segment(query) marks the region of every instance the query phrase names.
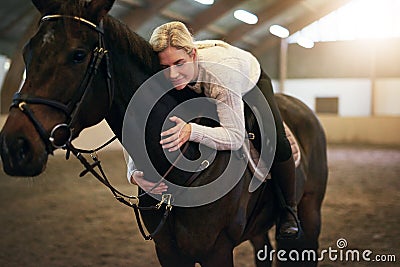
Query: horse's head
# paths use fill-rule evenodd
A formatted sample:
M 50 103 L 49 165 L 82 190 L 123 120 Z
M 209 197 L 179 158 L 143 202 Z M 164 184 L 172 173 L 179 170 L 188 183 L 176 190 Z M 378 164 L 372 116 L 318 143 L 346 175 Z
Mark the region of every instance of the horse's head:
M 94 0 L 90 1 L 82 0 L 31 0 L 42 15 L 38 31 L 30 40 L 25 47 L 23 53 L 26 69 L 26 78 L 20 90 L 15 94 L 8 118 L 1 132 L 0 140 L 1 146 L 1 155 L 5 172 L 10 175 L 23 176 L 32 176 L 40 174 L 46 166 L 48 154 L 52 153 L 55 148 L 63 146 L 68 140 L 79 135 L 81 130 L 97 123 L 102 120 L 110 107 L 113 93 L 107 55 L 104 45 L 101 24 L 102 19 L 112 7 L 114 0 Z

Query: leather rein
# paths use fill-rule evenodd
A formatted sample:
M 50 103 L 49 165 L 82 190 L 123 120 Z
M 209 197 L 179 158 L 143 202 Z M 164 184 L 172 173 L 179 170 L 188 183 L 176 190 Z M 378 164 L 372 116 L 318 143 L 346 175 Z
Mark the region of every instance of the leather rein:
M 86 150 L 77 148 L 71 143 L 73 132 L 72 126 L 75 122 L 80 111 L 84 100 L 101 63 L 105 60 L 106 68 L 107 86 L 109 98 L 109 103 L 108 108 L 110 109 L 113 101 L 114 93 L 114 85 L 112 81 L 111 69 L 109 53 L 105 46 L 102 22 L 98 25 L 79 17 L 64 15 L 48 15 L 41 18 L 40 23 L 62 19 L 69 19 L 87 25 L 98 33 L 98 43 L 96 48 L 92 51 L 92 55 L 85 74 L 76 93 L 68 104 L 50 99 L 35 97 L 23 94 L 19 91 L 13 97 L 11 108 L 18 108 L 27 116 L 36 129 L 45 145 L 48 154 L 53 154 L 53 150 L 59 148 L 66 150 L 66 159 L 69 159 L 71 152 L 81 163 L 86 169 L 80 173 L 80 178 L 90 172 L 93 176 L 110 190 L 116 199 L 123 204 L 132 208 L 136 218 L 139 230 L 145 240 L 151 240 L 161 229 L 164 225 L 172 209 L 172 195 L 168 194 L 164 194 L 160 202 L 156 205 L 147 207 L 139 206 L 139 198 L 146 194 L 146 191 L 137 196 L 132 196 L 124 194 L 115 188 L 109 181 L 102 167 L 96 152 L 107 146 L 112 142 L 118 138 L 115 136 L 98 148 L 91 150 Z M 49 134 L 40 122 L 35 116 L 29 105 L 32 104 L 38 104 L 48 106 L 63 112 L 67 117 L 66 121 L 53 127 Z M 165 211 L 158 226 L 152 233 L 146 234 L 140 215 L 139 211 L 160 210 L 162 206 L 165 206 Z M 64 140 L 56 140 L 56 135 L 58 131 L 65 131 L 68 137 Z M 173 163 L 163 177 L 163 179 L 168 175 L 175 165 Z M 83 154 L 90 154 L 93 163 L 89 162 Z M 197 177 L 199 173 L 195 173 L 190 179 L 190 183 Z M 161 181 L 150 190 L 150 191 L 156 187 Z

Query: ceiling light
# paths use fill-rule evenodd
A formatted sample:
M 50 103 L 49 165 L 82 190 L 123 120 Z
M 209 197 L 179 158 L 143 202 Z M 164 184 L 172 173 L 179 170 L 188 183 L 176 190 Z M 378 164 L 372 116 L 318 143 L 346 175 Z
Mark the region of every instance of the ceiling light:
M 234 13 L 234 17 L 239 20 L 248 24 L 255 24 L 258 22 L 258 18 L 256 15 L 244 10 L 236 10 Z
M 305 48 L 313 48 L 314 46 L 314 42 L 310 39 L 306 37 L 302 36 L 300 36 L 297 40 L 298 45 L 299 45 Z
M 289 35 L 289 30 L 279 25 L 272 25 L 269 29 L 270 33 L 281 38 L 287 38 Z
M 195 1 L 204 5 L 212 5 L 214 2 L 214 0 L 195 0 Z

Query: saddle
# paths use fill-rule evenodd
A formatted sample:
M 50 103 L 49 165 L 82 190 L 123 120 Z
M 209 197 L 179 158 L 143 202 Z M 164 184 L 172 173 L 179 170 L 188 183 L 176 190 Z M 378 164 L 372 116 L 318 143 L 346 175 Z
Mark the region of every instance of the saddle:
M 258 179 L 263 182 L 267 180 L 267 179 L 271 179 L 271 175 L 268 168 L 266 166 L 265 162 L 260 158 L 260 154 L 254 146 L 250 139 L 248 143 L 246 141 L 242 148 L 243 155 L 248 159 L 248 166 L 253 175 Z M 301 155 L 301 151 L 299 147 L 298 143 L 294 135 L 288 126 L 284 123 L 283 123 L 286 134 L 291 146 L 293 156 L 295 163 L 296 169 L 300 165 Z

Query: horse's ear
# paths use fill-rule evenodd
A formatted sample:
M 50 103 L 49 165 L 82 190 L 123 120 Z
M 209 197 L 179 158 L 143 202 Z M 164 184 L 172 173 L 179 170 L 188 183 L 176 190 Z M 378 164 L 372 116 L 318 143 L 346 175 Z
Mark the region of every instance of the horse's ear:
M 87 1 L 87 9 L 89 13 L 89 14 L 92 18 L 98 22 L 109 12 L 113 5 L 115 1 L 116 0 L 90 0 L 92 1 Z
M 32 0 L 32 2 L 37 9 L 41 14 L 46 14 L 44 13 L 52 12 L 58 8 L 59 8 L 60 4 L 58 1 L 40 0 Z

